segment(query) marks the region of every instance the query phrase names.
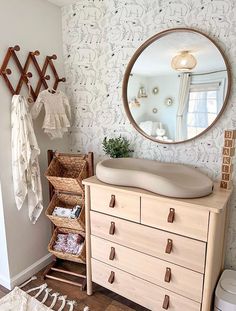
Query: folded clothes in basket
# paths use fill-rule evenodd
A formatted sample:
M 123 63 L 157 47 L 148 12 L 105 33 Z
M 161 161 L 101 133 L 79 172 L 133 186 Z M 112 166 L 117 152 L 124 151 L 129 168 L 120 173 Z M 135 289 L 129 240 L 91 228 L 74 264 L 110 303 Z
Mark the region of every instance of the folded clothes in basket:
M 71 209 L 71 208 L 58 207 L 58 206 L 55 207 L 52 214 L 54 216 L 62 217 L 66 218 L 75 219 L 79 217 L 81 211 L 81 207 L 80 205 L 76 205 L 76 206 Z
M 81 252 L 84 242 L 84 237 L 79 234 L 71 233 L 65 234 L 59 233 L 55 242 L 53 248 L 55 251 L 68 253 L 72 254 L 77 255 Z

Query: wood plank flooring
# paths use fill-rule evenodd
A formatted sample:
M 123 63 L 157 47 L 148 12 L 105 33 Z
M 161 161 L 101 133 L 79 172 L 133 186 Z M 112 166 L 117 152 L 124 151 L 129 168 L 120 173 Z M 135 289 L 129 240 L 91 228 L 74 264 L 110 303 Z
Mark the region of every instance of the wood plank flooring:
M 67 284 L 49 279 L 43 280 L 41 279 L 44 269 L 37 274 L 38 279 L 30 283 L 30 284 L 23 288 L 26 292 L 27 289 L 35 287 L 45 282 L 47 283 L 49 288 L 53 289 L 54 292 L 59 292 L 60 294 L 67 295 L 69 300 L 75 300 L 79 303 L 74 310 L 77 311 L 82 311 L 85 305 L 89 306 L 91 311 L 148 311 L 147 309 L 140 306 L 118 295 L 95 284 L 94 285 L 94 294 L 88 297 L 85 291 L 82 292 L 78 287 Z M 69 262 L 60 262 L 60 267 L 66 268 L 66 269 L 80 273 L 85 273 L 85 266 L 76 264 Z M 9 292 L 5 289 L 0 287 L 0 298 Z M 61 276 L 56 272 L 52 272 L 56 275 Z M 39 296 L 39 300 L 42 299 L 43 296 Z M 61 305 L 59 303 L 55 310 Z M 50 305 L 51 301 L 46 304 Z M 75 280 L 73 277 L 69 279 Z
M 0 298 L 1 298 L 7 294 L 8 292 L 9 294 L 9 290 L 8 290 L 0 285 Z

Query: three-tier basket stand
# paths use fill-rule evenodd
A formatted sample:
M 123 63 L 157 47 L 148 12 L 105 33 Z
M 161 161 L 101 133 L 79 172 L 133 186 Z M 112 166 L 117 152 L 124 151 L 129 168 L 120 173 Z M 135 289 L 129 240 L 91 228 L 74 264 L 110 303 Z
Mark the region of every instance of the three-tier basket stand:
M 47 249 L 53 254 L 53 261 L 44 272 L 43 277 L 52 279 L 73 285 L 79 286 L 83 290 L 86 286 L 86 275 L 78 273 L 77 272 L 58 267 L 58 260 L 63 260 L 86 264 L 86 239 L 79 254 L 71 254 L 57 251 L 53 248 L 58 234 L 76 233 L 79 234 L 85 238 L 85 196 L 84 187 L 82 184 L 82 180 L 94 175 L 93 156 L 92 151 L 85 155 L 79 154 L 68 154 L 55 152 L 51 150 L 48 150 L 48 168 L 45 173 L 45 175 L 49 181 L 49 192 L 51 200 L 45 214 L 53 224 L 53 233 Z M 53 209 L 57 206 L 71 209 L 77 205 L 81 205 L 81 211 L 78 218 L 74 219 L 60 217 L 53 215 Z M 76 277 L 76 281 L 68 279 L 68 276 Z M 55 276 L 52 272 L 60 273 L 61 276 Z M 66 279 L 63 275 L 67 275 Z

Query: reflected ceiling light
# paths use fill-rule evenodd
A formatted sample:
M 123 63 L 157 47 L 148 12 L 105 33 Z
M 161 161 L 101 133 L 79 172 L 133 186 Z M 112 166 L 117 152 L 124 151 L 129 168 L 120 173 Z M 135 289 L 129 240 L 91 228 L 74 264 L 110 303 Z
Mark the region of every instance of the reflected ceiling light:
M 171 62 L 172 69 L 183 72 L 188 72 L 195 68 L 195 67 L 197 64 L 197 62 L 194 56 L 187 51 L 184 51 L 174 57 Z

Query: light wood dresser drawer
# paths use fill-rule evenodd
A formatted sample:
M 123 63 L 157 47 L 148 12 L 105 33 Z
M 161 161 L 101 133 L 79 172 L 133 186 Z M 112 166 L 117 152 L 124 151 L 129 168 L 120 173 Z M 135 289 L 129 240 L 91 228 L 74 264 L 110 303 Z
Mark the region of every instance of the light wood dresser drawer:
M 193 270 L 202 273 L 204 272 L 205 254 L 206 243 L 202 242 L 160 230 L 155 229 L 145 226 L 124 220 L 91 211 L 90 213 L 91 219 L 91 234 L 111 241 L 136 250 L 159 258 Z
M 168 202 L 167 200 L 156 200 L 151 198 L 141 197 L 141 223 L 147 225 L 176 233 L 204 241 L 207 241 L 208 227 L 209 212 L 198 209 L 195 209 L 179 205 L 175 201 L 175 203 Z
M 98 187 L 91 187 L 91 209 L 97 211 L 114 216 L 131 220 L 136 222 L 140 222 L 140 195 L 131 195 L 133 194 L 128 195 L 122 192 L 109 190 L 109 188 L 105 189 Z
M 98 260 L 136 276 L 165 288 L 176 293 L 201 303 L 202 296 L 203 275 L 201 274 L 159 259 L 111 242 L 95 236 L 91 236 L 92 250 L 92 257 Z
M 137 303 L 153 311 L 169 310 L 170 311 L 200 311 L 201 304 L 198 303 L 157 286 L 132 275 L 110 266 L 106 264 L 100 262 L 92 258 L 92 280 L 97 283 L 127 298 L 132 300 Z

